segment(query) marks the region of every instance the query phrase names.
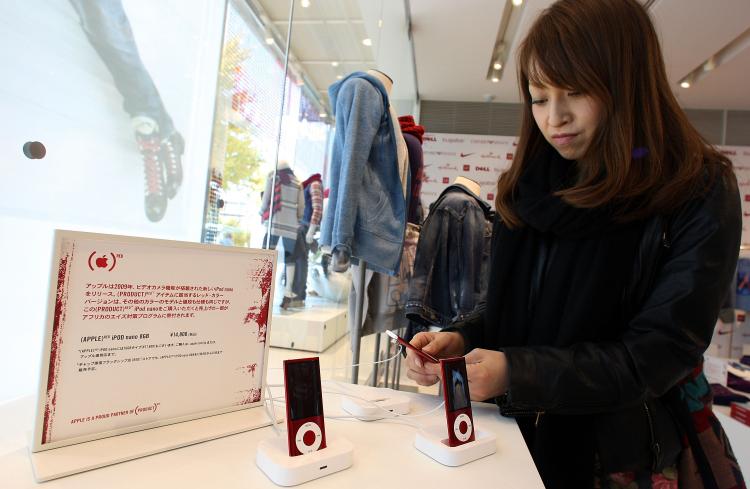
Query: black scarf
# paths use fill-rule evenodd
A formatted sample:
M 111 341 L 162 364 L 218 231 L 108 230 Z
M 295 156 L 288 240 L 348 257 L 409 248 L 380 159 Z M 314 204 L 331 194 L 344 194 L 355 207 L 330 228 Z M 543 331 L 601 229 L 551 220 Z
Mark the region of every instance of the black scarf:
M 582 341 L 598 341 L 616 338 L 627 324 L 628 314 L 623 303 L 623 293 L 629 282 L 643 224 L 619 224 L 614 220 L 612 208 L 580 209 L 567 204 L 553 192 L 573 186 L 576 176 L 576 162 L 564 159 L 553 148 L 547 148 L 541 155 L 530 160 L 519 181 L 514 200 L 514 208 L 525 225 L 518 229 L 510 229 L 497 219 L 493 233 L 492 260 L 484 326 L 484 348 L 498 349 L 514 346 L 549 346 L 566 347 Z M 547 488 L 588 487 L 593 483 L 594 461 L 594 443 L 591 419 L 587 416 L 559 416 L 547 414 L 537 430 L 532 419 L 518 418 L 519 425 Z
M 514 201 L 515 210 L 526 225 L 513 231 L 497 219 L 495 223 L 484 335 L 485 347 L 495 349 L 511 346 L 530 346 L 534 345 L 567 346 L 579 341 L 594 341 L 618 337 L 627 320 L 622 302 L 623 292 L 628 283 L 642 228 L 641 223 L 621 224 L 614 220 L 611 208 L 582 209 L 570 206 L 553 193 L 575 184 L 577 162 L 564 159 L 553 148 L 547 148 L 539 157 L 531 159 L 519 180 Z M 539 287 L 532 289 L 537 274 Z

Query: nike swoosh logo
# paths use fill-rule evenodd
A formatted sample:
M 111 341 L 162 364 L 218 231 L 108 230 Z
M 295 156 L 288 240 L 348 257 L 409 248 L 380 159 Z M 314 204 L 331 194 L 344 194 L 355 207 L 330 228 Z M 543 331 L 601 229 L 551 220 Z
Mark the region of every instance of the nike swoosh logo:
M 460 153 L 460 157 L 466 157 L 474 154 L 476 153 Z

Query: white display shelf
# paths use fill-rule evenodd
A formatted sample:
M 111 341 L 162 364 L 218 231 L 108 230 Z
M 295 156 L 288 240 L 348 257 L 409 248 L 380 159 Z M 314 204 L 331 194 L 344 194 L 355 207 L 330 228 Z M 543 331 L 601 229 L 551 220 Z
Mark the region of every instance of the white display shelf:
M 274 307 L 272 327 L 270 333 L 270 346 L 276 347 L 315 352 L 319 353 L 324 351 L 348 332 L 347 318 L 348 312 L 346 304 L 339 304 L 324 302 L 318 303 L 317 301 L 304 308 L 282 310 Z

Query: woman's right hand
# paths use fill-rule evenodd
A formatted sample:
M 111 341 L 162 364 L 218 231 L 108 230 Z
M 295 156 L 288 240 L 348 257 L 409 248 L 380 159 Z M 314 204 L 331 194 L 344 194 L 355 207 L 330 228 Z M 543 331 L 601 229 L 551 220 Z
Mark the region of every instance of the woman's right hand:
M 423 332 L 415 335 L 410 344 L 437 358 L 446 358 L 464 355 L 464 338 L 459 332 Z M 407 377 L 415 381 L 420 385 L 428 386 L 434 384 L 439 380 L 441 373 L 440 365 L 433 362 L 423 361 L 419 355 L 411 349 L 407 349 Z

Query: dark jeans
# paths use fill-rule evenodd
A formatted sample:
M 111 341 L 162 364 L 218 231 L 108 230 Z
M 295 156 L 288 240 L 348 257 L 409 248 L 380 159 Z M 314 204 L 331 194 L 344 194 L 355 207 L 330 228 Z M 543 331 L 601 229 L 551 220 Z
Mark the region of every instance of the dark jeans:
M 294 252 L 296 244 L 296 240 L 285 237 L 281 237 L 284 249 L 284 264 L 295 264 L 295 259 Z M 263 248 L 270 249 L 276 249 L 280 236 L 271 234 L 269 243 L 269 235 L 265 234 L 263 242 Z
M 292 278 L 292 292 L 299 298 L 303 300 L 306 298 L 306 282 L 308 270 L 307 256 L 308 254 L 308 246 L 305 240 L 305 235 L 307 231 L 307 226 L 301 225 L 298 231 L 296 240 L 285 237 L 281 237 L 284 249 L 284 261 L 285 265 L 295 265 L 294 275 Z M 263 248 L 275 249 L 278 243 L 280 237 L 277 235 L 270 235 L 270 243 L 268 243 L 268 235 L 266 234 L 263 241 Z M 289 280 L 290 276 L 285 279 Z M 270 246 L 266 246 L 267 242 Z
M 82 28 L 90 42 L 112 75 L 116 87 L 123 98 L 123 108 L 131 117 L 148 116 L 157 122 L 160 134 L 169 135 L 174 131 L 174 125 L 163 104 L 157 88 L 141 60 L 128 18 L 123 8 L 121 0 L 69 0 L 79 16 Z

